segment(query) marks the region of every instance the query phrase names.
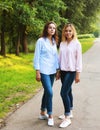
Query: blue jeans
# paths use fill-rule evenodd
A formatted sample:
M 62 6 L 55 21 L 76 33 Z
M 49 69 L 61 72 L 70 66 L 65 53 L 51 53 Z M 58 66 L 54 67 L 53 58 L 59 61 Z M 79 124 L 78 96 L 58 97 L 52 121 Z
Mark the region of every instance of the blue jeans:
M 47 109 L 48 116 L 49 115 L 53 114 L 52 113 L 52 102 L 53 92 L 52 88 L 54 81 L 55 74 L 48 75 L 44 74 L 41 73 L 41 81 L 44 89 L 43 98 L 42 96 L 41 110 L 44 111 Z
M 67 116 L 71 115 L 70 114 L 70 111 L 73 107 L 73 101 L 72 88 L 72 84 L 75 78 L 76 72 L 65 71 L 61 71 L 61 79 L 62 85 L 60 93 L 62 98 L 63 103 L 65 112 L 63 113 Z

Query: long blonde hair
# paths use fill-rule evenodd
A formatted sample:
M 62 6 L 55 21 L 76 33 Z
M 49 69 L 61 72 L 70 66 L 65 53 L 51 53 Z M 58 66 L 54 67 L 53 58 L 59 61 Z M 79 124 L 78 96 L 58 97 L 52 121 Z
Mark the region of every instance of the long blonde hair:
M 62 41 L 66 41 L 67 40 L 65 36 L 65 31 L 67 27 L 71 27 L 72 31 L 73 29 L 73 34 L 72 39 L 77 39 L 77 35 L 76 30 L 73 24 L 68 23 L 68 24 L 65 25 L 62 31 Z

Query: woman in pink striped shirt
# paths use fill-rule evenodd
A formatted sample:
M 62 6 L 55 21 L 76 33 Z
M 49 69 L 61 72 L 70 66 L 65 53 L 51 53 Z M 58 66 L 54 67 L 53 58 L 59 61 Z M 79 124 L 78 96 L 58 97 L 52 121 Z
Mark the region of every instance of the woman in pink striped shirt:
M 80 81 L 80 73 L 82 70 L 82 51 L 80 42 L 78 41 L 75 28 L 73 24 L 69 24 L 65 25 L 62 31 L 62 41 L 60 45 L 59 58 L 61 74 L 61 81 L 62 85 L 61 90 L 61 97 L 63 102 L 64 108 L 64 115 L 59 116 L 60 119 L 63 119 L 59 127 L 63 128 L 69 126 L 71 123 L 71 119 L 73 116 L 72 112 L 73 106 L 73 101 L 72 88 L 72 84 L 74 81 L 75 79 L 75 83 L 81 82 Z

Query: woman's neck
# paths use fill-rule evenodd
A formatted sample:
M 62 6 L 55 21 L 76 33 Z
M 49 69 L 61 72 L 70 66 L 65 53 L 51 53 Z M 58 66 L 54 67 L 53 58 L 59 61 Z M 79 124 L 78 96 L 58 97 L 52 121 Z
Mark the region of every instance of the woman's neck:
M 48 36 L 48 38 L 51 42 L 52 39 L 52 36 Z
M 52 36 L 48 36 L 48 40 L 49 39 L 51 44 L 53 45 Z
M 72 38 L 68 39 L 66 39 L 67 43 L 70 43 L 72 40 Z

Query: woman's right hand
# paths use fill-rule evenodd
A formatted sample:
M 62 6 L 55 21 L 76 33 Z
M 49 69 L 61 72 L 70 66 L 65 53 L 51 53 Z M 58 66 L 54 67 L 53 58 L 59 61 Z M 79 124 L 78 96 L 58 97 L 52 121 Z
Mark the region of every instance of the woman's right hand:
M 41 77 L 40 72 L 39 70 L 36 70 L 36 79 L 37 81 L 41 81 Z
M 60 71 L 57 71 L 56 74 L 56 80 L 59 80 L 60 78 Z
M 80 72 L 76 72 L 75 83 L 81 82 L 80 81 Z

